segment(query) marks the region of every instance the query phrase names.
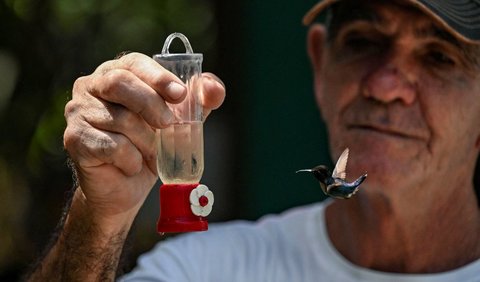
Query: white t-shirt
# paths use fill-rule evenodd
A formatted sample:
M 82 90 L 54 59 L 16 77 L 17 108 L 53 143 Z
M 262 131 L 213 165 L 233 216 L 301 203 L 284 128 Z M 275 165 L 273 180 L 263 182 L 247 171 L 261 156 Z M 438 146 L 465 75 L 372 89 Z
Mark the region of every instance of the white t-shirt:
M 332 245 L 327 234 L 324 216 L 325 208 L 330 201 L 292 209 L 279 215 L 269 215 L 256 222 L 236 221 L 218 224 L 211 224 L 210 231 L 179 236 L 160 243 L 150 252 L 140 257 L 137 268 L 131 273 L 122 278 L 121 281 L 156 281 L 235 282 L 251 282 L 258 281 L 265 282 L 336 281 L 346 282 L 371 281 L 420 282 L 431 281 L 440 282 L 449 281 L 456 282 L 460 281 L 469 282 L 480 281 L 480 259 L 453 271 L 434 274 L 399 274 L 376 271 L 356 266 L 344 258 Z

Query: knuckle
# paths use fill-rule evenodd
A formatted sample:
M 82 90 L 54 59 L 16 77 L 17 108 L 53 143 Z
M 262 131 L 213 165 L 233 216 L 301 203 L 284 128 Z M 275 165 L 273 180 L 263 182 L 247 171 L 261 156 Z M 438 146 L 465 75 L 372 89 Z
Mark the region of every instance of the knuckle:
M 102 74 L 108 72 L 116 63 L 117 65 L 117 60 L 113 59 L 115 60 L 109 60 L 104 62 L 95 69 L 94 74 L 98 74 L 98 73 Z
M 87 77 L 83 76 L 76 79 L 73 85 L 73 87 L 72 91 L 73 95 L 74 95 L 81 92 L 85 89 L 85 85 L 86 83 Z
M 127 71 L 119 69 L 113 69 L 115 70 L 111 70 L 104 74 L 103 79 L 103 86 L 101 90 L 101 93 L 107 97 L 114 93 L 117 93 L 123 89 L 124 89 L 125 83 L 131 79 L 130 77 L 130 73 Z
M 64 112 L 64 116 L 66 119 L 68 124 L 68 122 L 70 117 L 74 116 L 78 110 L 78 104 L 72 100 L 68 102 L 67 103 L 65 106 Z
M 67 126 L 64 132 L 63 139 L 64 148 L 71 154 L 72 154 L 73 148 L 77 147 L 81 134 L 79 134 L 78 129 L 72 126 Z
M 119 60 L 126 69 L 130 69 L 133 65 L 135 65 L 137 61 L 144 59 L 147 56 L 137 52 L 131 52 L 121 57 Z

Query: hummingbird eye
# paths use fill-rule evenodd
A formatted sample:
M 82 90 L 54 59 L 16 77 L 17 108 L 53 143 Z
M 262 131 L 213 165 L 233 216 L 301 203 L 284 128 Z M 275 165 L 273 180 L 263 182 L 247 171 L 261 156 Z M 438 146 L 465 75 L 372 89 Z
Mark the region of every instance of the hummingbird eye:
M 323 181 L 329 177 L 331 176 L 331 174 L 328 169 L 328 168 L 322 165 L 321 165 L 312 169 L 312 171 L 314 175 L 318 180 Z

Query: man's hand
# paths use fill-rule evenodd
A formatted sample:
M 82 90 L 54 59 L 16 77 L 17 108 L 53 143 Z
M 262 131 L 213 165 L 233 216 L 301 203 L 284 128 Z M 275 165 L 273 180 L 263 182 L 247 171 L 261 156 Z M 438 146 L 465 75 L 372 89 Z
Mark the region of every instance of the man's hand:
M 134 217 L 157 178 L 156 159 L 155 130 L 169 125 L 173 120 L 173 115 L 164 102 L 177 103 L 185 99 L 186 89 L 182 81 L 148 56 L 136 53 L 132 53 L 115 60 L 106 62 L 99 66 L 93 74 L 78 79 L 74 85 L 72 99 L 67 105 L 65 111 L 67 126 L 64 136 L 64 144 L 75 164 L 77 169 L 81 195 L 86 205 L 105 219 L 121 216 Z M 203 74 L 204 91 L 202 99 L 206 114 L 220 106 L 225 96 L 225 89 L 220 80 L 211 74 Z
M 119 59 L 106 62 L 99 66 L 93 74 L 80 78 L 75 82 L 71 101 L 66 105 L 65 114 L 67 125 L 64 135 L 64 144 L 75 165 L 79 184 L 74 196 L 63 227 L 51 248 L 28 275 L 29 281 L 109 281 L 114 279 L 123 245 L 133 220 L 157 178 L 155 129 L 167 127 L 174 119 L 165 102 L 178 103 L 185 98 L 186 89 L 182 81 L 148 56 L 136 53 L 131 53 Z M 205 115 L 222 105 L 225 95 L 224 85 L 215 75 L 206 73 L 203 77 L 202 101 Z

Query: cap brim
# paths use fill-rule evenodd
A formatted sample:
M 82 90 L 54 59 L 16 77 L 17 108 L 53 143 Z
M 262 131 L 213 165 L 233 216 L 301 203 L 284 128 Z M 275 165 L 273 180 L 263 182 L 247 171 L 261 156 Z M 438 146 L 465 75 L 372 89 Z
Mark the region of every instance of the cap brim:
M 304 25 L 309 25 L 315 20 L 317 16 L 327 8 L 334 3 L 338 2 L 340 0 L 323 0 L 325 1 L 320 1 L 309 10 L 304 16 L 302 21 Z
M 410 4 L 415 7 L 429 16 L 443 28 L 454 36 L 461 41 L 471 44 L 480 44 L 480 40 L 476 40 L 466 37 L 453 28 L 443 19 L 435 13 L 429 8 L 423 4 L 417 1 L 413 0 L 405 0 L 405 2 Z M 338 2 L 341 0 L 325 0 L 319 2 L 310 9 L 304 16 L 302 21 L 304 25 L 310 25 L 317 17 L 320 13 L 324 11 L 333 4 Z

